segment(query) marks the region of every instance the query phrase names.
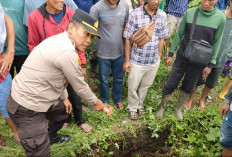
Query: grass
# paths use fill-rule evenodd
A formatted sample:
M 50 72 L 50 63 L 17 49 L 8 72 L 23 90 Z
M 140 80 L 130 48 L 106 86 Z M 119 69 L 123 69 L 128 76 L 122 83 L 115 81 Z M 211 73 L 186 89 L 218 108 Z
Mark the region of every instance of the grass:
M 72 138 L 69 143 L 61 144 L 56 144 L 52 145 L 52 156 L 56 157 L 67 156 L 76 156 L 76 154 L 90 156 L 94 154 L 107 155 L 112 154 L 112 152 L 107 152 L 108 147 L 118 141 L 123 140 L 124 133 L 136 135 L 136 129 L 143 127 L 148 127 L 143 124 L 147 124 L 150 129 L 153 133 L 154 138 L 158 135 L 157 132 L 172 124 L 171 120 L 178 124 L 178 127 L 186 126 L 189 121 L 189 116 L 193 115 L 194 118 L 194 113 L 203 114 L 207 114 L 210 110 L 214 110 L 218 111 L 218 118 L 219 116 L 219 105 L 223 102 L 217 98 L 217 96 L 223 85 L 225 78 L 219 78 L 219 85 L 209 94 L 213 97 L 213 101 L 209 104 L 208 103 L 206 111 L 200 111 L 196 105 L 191 111 L 184 110 L 185 117 L 188 117 L 188 121 L 180 123 L 176 121 L 172 107 L 176 103 L 177 91 L 174 92 L 171 99 L 168 104 L 167 111 L 165 114 L 167 116 L 162 120 L 157 119 L 154 114 L 158 107 L 160 102 L 161 94 L 161 90 L 170 69 L 168 69 L 162 65 L 161 65 L 155 81 L 153 85 L 148 92 L 147 97 L 144 103 L 148 114 L 144 118 L 144 120 L 134 121 L 129 120 L 127 110 L 120 111 L 115 109 L 113 115 L 108 117 L 105 113 L 92 111 L 90 112 L 84 112 L 84 118 L 86 118 L 88 123 L 92 126 L 93 130 L 89 133 L 83 133 L 79 127 L 73 124 L 72 124 L 66 129 L 61 130 L 60 132 L 65 134 L 69 134 Z M 3 157 L 21 156 L 25 156 L 23 148 L 19 144 L 15 143 L 13 139 L 13 135 L 8 125 L 7 125 L 4 120 L 1 116 L 0 127 L 1 133 L 5 142 L 6 142 L 6 146 L 0 148 L 0 156 Z M 176 150 L 181 149 L 180 139 L 177 137 L 175 137 L 171 132 L 169 142 L 171 144 L 172 148 Z M 194 103 L 194 104 L 198 104 L 196 102 L 199 98 L 202 90 L 198 90 Z M 127 107 L 126 89 L 125 88 L 124 95 L 124 103 Z M 218 121 L 218 126 L 219 126 L 221 121 Z M 203 132 L 203 134 L 207 134 L 207 132 Z M 178 129 L 173 127 L 172 129 Z M 178 134 L 180 132 L 174 132 Z M 187 146 L 190 143 L 186 143 Z M 219 154 L 220 150 L 217 151 Z M 180 153 L 181 156 L 181 150 Z
M 72 156 L 93 156 L 97 154 L 103 156 L 112 156 L 114 152 L 108 148 L 114 146 L 114 149 L 119 149 L 119 144 L 121 141 L 125 141 L 125 135 L 129 134 L 136 137 L 136 132 L 142 128 L 149 128 L 152 133 L 152 136 L 156 138 L 159 136 L 158 132 L 161 132 L 168 128 L 170 132 L 168 139 L 166 142 L 172 150 L 176 152 L 181 156 L 214 156 L 219 155 L 221 149 L 218 136 L 216 135 L 222 120 L 219 116 L 219 106 L 223 102 L 217 97 L 222 88 L 226 78 L 220 78 L 217 87 L 211 91 L 210 95 L 213 99 L 212 103 L 207 104 L 207 107 L 205 111 L 198 110 L 197 101 L 201 95 L 202 87 L 197 92 L 193 103 L 195 106 L 189 111 L 183 110 L 185 120 L 181 122 L 177 121 L 173 111 L 173 106 L 175 105 L 178 94 L 178 89 L 173 93 L 171 99 L 168 103 L 167 110 L 163 119 L 157 119 L 155 116 L 155 112 L 159 107 L 161 96 L 161 90 L 164 85 L 169 73 L 171 69 L 164 66 L 162 61 L 155 80 L 148 92 L 144 104 L 147 113 L 144 117 L 137 121 L 129 121 L 127 109 L 120 111 L 115 109 L 113 115 L 109 116 L 102 112 L 96 112 L 92 110 L 91 112 L 84 112 L 83 116 L 92 127 L 92 131 L 89 133 L 85 133 L 77 126 L 73 123 L 69 125 L 68 129 L 62 129 L 60 133 L 71 135 L 72 138 L 70 142 L 62 144 L 56 144 L 52 145 L 52 149 L 51 155 L 55 157 Z M 0 147 L 0 157 L 18 157 L 25 156 L 24 149 L 14 141 L 12 132 L 2 116 L 0 118 L 0 131 L 6 144 L 6 147 Z M 123 92 L 123 102 L 126 108 L 127 104 L 127 74 L 125 77 Z M 87 77 L 87 82 L 98 86 L 99 80 Z M 99 96 L 99 92 L 97 90 L 95 94 Z M 110 101 L 111 105 L 113 104 L 112 98 Z M 136 156 L 140 156 L 138 153 Z

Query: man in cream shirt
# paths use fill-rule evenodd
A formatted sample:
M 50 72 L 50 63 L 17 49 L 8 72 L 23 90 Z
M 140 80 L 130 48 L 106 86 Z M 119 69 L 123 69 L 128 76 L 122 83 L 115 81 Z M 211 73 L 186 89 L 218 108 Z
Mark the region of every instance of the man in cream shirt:
M 65 32 L 48 38 L 35 47 L 23 65 L 20 72 L 13 81 L 11 95 L 8 99 L 7 106 L 8 113 L 18 128 L 20 141 L 26 152 L 26 156 L 50 156 L 50 144 L 57 143 L 66 142 L 70 140 L 70 136 L 66 135 L 57 134 L 57 131 L 62 128 L 63 124 L 71 112 L 72 107 L 68 99 L 68 95 L 66 89 L 67 84 L 70 83 L 77 94 L 89 104 L 94 105 L 94 109 L 99 111 L 103 109 L 104 105 L 92 92 L 85 80 L 81 72 L 80 61 L 76 50 L 84 52 L 87 47 L 91 44 L 94 35 L 101 37 L 97 33 L 98 21 L 90 16 L 82 10 L 77 9 Z M 48 130 L 46 124 L 46 118 L 49 119 Z

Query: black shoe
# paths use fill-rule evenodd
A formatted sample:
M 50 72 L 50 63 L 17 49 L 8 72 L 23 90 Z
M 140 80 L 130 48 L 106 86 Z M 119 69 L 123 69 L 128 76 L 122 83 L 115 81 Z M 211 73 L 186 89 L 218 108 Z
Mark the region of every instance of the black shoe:
M 69 135 L 56 134 L 56 135 L 52 137 L 48 137 L 50 138 L 50 143 L 51 145 L 55 143 L 58 143 L 69 142 L 71 138 Z

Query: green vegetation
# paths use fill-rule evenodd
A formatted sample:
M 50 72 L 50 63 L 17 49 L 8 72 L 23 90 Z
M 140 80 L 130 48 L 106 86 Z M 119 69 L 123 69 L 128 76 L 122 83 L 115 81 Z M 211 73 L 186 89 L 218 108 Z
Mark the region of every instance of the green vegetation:
M 90 156 L 97 154 L 104 156 L 110 156 L 114 154 L 114 150 L 122 149 L 126 144 L 125 138 L 128 136 L 136 137 L 138 131 L 144 128 L 148 128 L 151 132 L 151 136 L 156 139 L 166 131 L 168 137 L 165 141 L 169 150 L 175 151 L 180 156 L 219 156 L 221 149 L 219 141 L 219 131 L 222 119 L 219 116 L 219 105 L 223 102 L 216 97 L 221 88 L 225 79 L 221 78 L 220 77 L 219 84 L 211 93 L 213 100 L 207 107 L 205 111 L 201 111 L 196 105 L 190 111 L 184 110 L 184 122 L 177 121 L 172 108 L 176 102 L 178 91 L 174 92 L 171 99 L 168 104 L 167 110 L 163 119 L 159 119 L 155 117 L 155 112 L 159 106 L 161 95 L 161 90 L 169 73 L 170 69 L 165 67 L 162 62 L 155 81 L 153 85 L 150 89 L 144 102 L 147 114 L 138 121 L 130 121 L 128 118 L 128 114 L 126 109 L 122 111 L 115 110 L 113 115 L 108 117 L 105 113 L 92 111 L 90 112 L 84 112 L 84 116 L 94 129 L 88 134 L 82 132 L 80 128 L 74 124 L 71 124 L 68 129 L 61 130 L 61 133 L 72 135 L 72 139 L 69 143 L 61 144 L 54 144 L 52 147 L 52 156 L 56 157 L 65 156 L 81 156 L 79 155 Z M 6 146 L 0 148 L 0 157 L 24 156 L 24 151 L 22 147 L 13 140 L 13 135 L 9 127 L 1 116 L 0 127 L 1 133 L 6 142 Z M 124 99 L 124 103 L 127 107 L 126 88 L 125 86 L 125 91 L 123 95 Z M 89 78 L 87 82 L 99 82 L 94 79 Z M 196 99 L 199 98 L 200 92 L 199 89 Z
M 119 111 L 116 108 L 113 115 L 108 117 L 105 113 L 92 111 L 83 113 L 83 116 L 92 127 L 92 131 L 89 133 L 83 133 L 79 127 L 72 123 L 67 129 L 62 129 L 60 132 L 64 134 L 69 134 L 72 138 L 69 143 L 59 144 L 52 145 L 52 156 L 56 157 L 77 156 L 92 156 L 96 155 L 105 156 L 110 156 L 115 155 L 115 150 L 119 150 L 123 151 L 128 143 L 126 139 L 127 137 L 136 138 L 140 131 L 140 135 L 144 133 L 147 127 L 151 133 L 147 140 L 153 137 L 156 142 L 163 135 L 168 136 L 164 139 L 165 147 L 169 152 L 170 157 L 170 152 L 178 156 L 220 156 L 221 147 L 219 141 L 219 131 L 222 120 L 219 115 L 219 106 L 223 102 L 216 97 L 224 84 L 225 78 L 220 78 L 218 86 L 209 94 L 213 97 L 213 101 L 207 105 L 206 111 L 201 111 L 196 105 L 201 93 L 201 89 L 197 92 L 194 104 L 195 106 L 190 110 L 183 109 L 184 115 L 184 120 L 180 122 L 176 118 L 174 114 L 173 107 L 175 105 L 178 94 L 178 89 L 174 92 L 169 102 L 163 119 L 159 119 L 155 117 L 155 111 L 158 109 L 161 97 L 161 90 L 164 85 L 169 73 L 171 69 L 164 66 L 164 61 L 161 64 L 154 83 L 148 93 L 144 104 L 146 111 L 146 115 L 137 121 L 133 121 L 129 120 L 127 110 Z M 6 143 L 6 147 L 0 147 L 0 157 L 18 157 L 25 156 L 23 148 L 14 141 L 12 132 L 2 116 L 1 118 L 0 125 L 0 132 L 3 136 L 3 138 Z M 93 78 L 90 74 L 90 66 L 87 67 L 88 73 L 87 82 L 96 87 L 98 86 L 99 82 L 97 78 Z M 123 103 L 127 106 L 127 74 L 125 80 L 123 97 L 124 99 Z M 189 3 L 189 7 L 194 7 L 199 5 L 200 0 L 193 0 Z M 88 50 L 87 57 L 92 57 L 88 53 L 95 47 L 93 46 Z M 141 156 L 138 151 L 134 156 Z M 98 90 L 95 94 L 99 95 Z M 111 105 L 113 104 L 111 99 Z M 152 143 L 154 145 L 158 144 Z

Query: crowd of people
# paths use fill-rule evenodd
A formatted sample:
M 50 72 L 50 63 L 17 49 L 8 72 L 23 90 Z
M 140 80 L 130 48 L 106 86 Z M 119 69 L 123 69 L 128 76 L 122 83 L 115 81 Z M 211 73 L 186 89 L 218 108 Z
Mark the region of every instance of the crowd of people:
M 110 96 L 109 86 L 110 74 L 113 78 L 112 98 L 115 106 L 120 110 L 125 109 L 121 95 L 123 87 L 124 72 L 128 73 L 128 111 L 130 120 L 135 120 L 146 113 L 143 103 L 149 89 L 155 80 L 156 74 L 159 68 L 164 50 L 166 67 L 173 66 L 162 92 L 161 104 L 155 114 L 158 118 L 163 116 L 169 99 L 173 91 L 177 89 L 180 82 L 182 83 L 174 110 L 178 120 L 183 120 L 182 108 L 190 109 L 196 92 L 199 86 L 205 85 L 198 105 L 203 111 L 206 107 L 205 102 L 209 97 L 210 90 L 215 87 L 227 61 L 232 57 L 232 0 L 202 0 L 199 7 L 188 9 L 189 0 L 65 0 L 6 0 L 0 0 L 0 111 L 13 132 L 15 141 L 23 146 L 27 156 L 50 156 L 51 145 L 55 143 L 69 142 L 71 136 L 56 133 L 62 128 L 67 128 L 71 120 L 71 112 L 73 111 L 75 124 L 85 132 L 91 132 L 91 127 L 82 116 L 82 99 L 97 111 L 110 112 L 109 104 Z M 230 106 L 232 99 L 232 74 L 226 82 L 225 86 L 219 96 L 221 99 L 225 99 L 220 111 L 221 117 L 225 116 L 220 131 L 220 142 L 223 147 L 222 156 L 232 156 L 232 107 Z M 98 77 L 100 81 L 100 98 L 98 99 L 84 80 L 86 73 L 86 60 L 85 51 L 95 39 L 96 36 L 96 51 L 98 67 Z M 187 55 L 189 48 L 194 41 L 203 45 L 210 45 L 206 48 L 211 49 L 209 61 L 200 62 L 202 55 L 196 56 L 197 62 L 193 62 Z M 4 142 L 0 135 L 0 145 L 4 146 Z M 196 49 L 200 51 L 204 54 L 205 49 Z M 169 39 L 174 36 L 171 45 Z M 141 46 L 139 39 L 143 42 Z M 165 44 L 167 48 L 163 50 Z M 47 128 L 47 119 L 49 120 Z

